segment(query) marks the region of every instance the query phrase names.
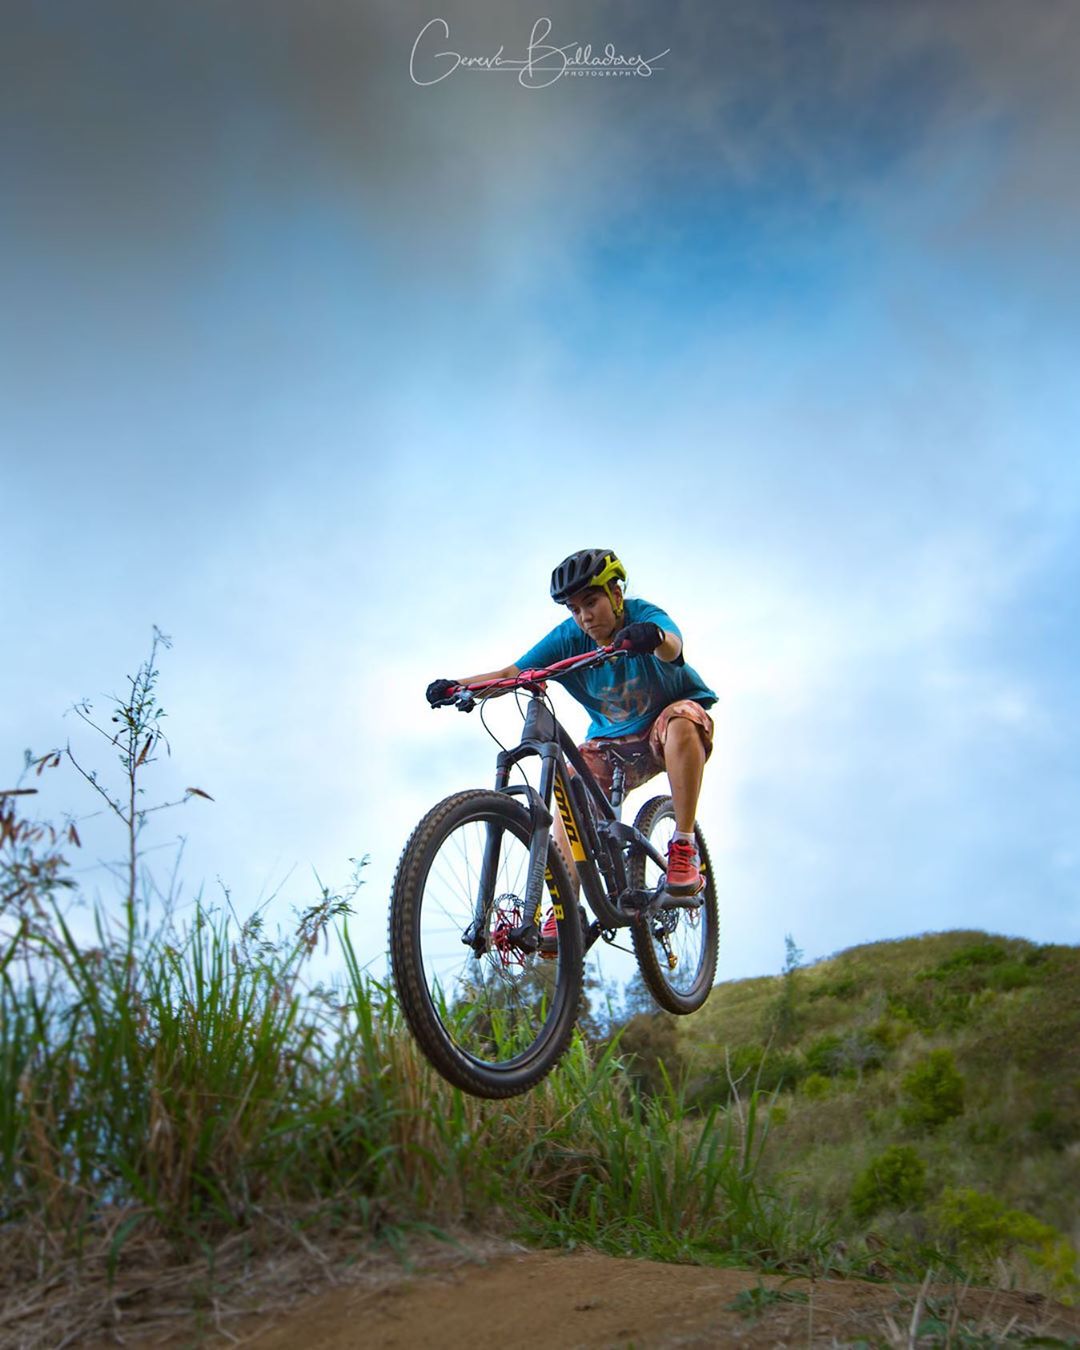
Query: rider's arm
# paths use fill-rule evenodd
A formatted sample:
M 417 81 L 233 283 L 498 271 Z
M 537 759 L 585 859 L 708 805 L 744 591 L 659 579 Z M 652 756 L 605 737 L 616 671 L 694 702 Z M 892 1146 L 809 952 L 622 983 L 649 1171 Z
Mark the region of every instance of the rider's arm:
M 464 677 L 456 682 L 462 685 L 466 685 L 496 680 L 513 678 L 519 674 L 519 667 L 515 665 L 510 665 L 501 669 L 492 672 Z
M 683 646 L 682 639 L 678 633 L 665 631 L 663 640 L 655 650 L 654 655 L 661 660 L 667 662 L 677 661 L 682 652 Z

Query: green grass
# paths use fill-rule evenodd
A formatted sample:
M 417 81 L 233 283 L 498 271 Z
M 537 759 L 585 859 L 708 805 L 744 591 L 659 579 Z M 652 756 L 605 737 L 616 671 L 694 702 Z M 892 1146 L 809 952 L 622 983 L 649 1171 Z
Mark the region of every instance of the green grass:
M 149 813 L 143 783 L 165 741 L 156 662 L 171 640 L 155 629 L 149 656 L 104 717 L 85 702 L 74 708 L 79 726 L 109 743 L 109 772 L 85 768 L 69 747 L 25 762 L 32 783 L 68 762 L 124 842 L 114 906 L 91 908 L 94 932 L 84 941 L 69 920 L 78 897 L 64 852 L 80 843 L 74 818 L 62 828 L 18 814 L 30 788 L 0 794 L 0 1268 L 10 1282 L 40 1279 L 74 1257 L 115 1272 L 139 1244 L 164 1244 L 181 1261 L 238 1237 L 250 1242 L 267 1225 L 300 1231 L 327 1224 L 392 1242 L 413 1228 L 466 1225 L 520 1233 L 541 1243 L 585 1242 L 598 1248 L 686 1259 L 779 1262 L 817 1260 L 824 1232 L 758 1181 L 768 1125 L 753 1094 L 704 1115 L 689 1114 L 678 1090 L 642 1098 L 613 1048 L 593 1050 L 579 1036 L 559 1071 L 526 1097 L 489 1103 L 464 1096 L 435 1075 L 405 1030 L 391 990 L 364 976 L 349 938 L 347 915 L 360 878 L 341 896 L 326 892 L 301 917 L 295 936 L 270 942 L 257 918 L 240 927 L 231 914 L 197 906 L 189 922 L 150 921 L 141 837 Z M 321 938 L 338 940 L 346 975 L 330 990 L 307 986 L 306 961 Z M 190 787 L 182 800 L 208 795 Z
M 733 1066 L 780 1092 L 761 1179 L 829 1217 L 851 1253 L 860 1252 L 867 1231 L 890 1246 L 890 1260 L 911 1269 L 922 1259 L 971 1265 L 955 1236 L 935 1220 L 931 1199 L 951 1187 L 997 1198 L 1013 1213 L 1027 1215 L 1073 1245 L 1073 1271 L 1056 1246 L 1055 1292 L 1077 1296 L 1075 1195 L 1080 1194 L 1080 949 L 958 931 L 854 948 L 787 976 L 741 981 L 715 989 L 704 1009 L 679 1025 L 672 1071 L 681 1073 L 693 1101 L 724 1100 Z M 925 1200 L 910 1188 L 903 1203 L 870 1207 L 856 1184 L 882 1156 L 905 1156 L 925 1172 Z M 1039 1271 L 1004 1243 L 995 1259 L 1016 1278 L 1047 1287 Z M 769 1034 L 782 999 L 791 1031 L 781 1047 Z
M 80 1252 L 115 1269 L 140 1237 L 167 1238 L 178 1255 L 204 1250 L 269 1213 L 358 1223 L 373 1235 L 462 1223 L 513 1230 L 533 1241 L 679 1259 L 774 1263 L 814 1259 L 826 1235 L 757 1181 L 767 1132 L 756 1099 L 691 1117 L 676 1090 L 650 1100 L 636 1094 L 613 1049 L 596 1054 L 579 1038 L 559 1071 L 527 1097 L 501 1103 L 481 1102 L 450 1088 L 429 1068 L 402 1025 L 391 991 L 362 975 L 344 922 L 338 934 L 349 979 L 334 991 L 305 990 L 301 976 L 310 944 L 301 938 L 277 945 L 201 909 L 188 926 L 111 931 L 100 915 L 93 946 L 80 944 L 58 906 L 44 907 L 34 934 L 22 934 L 0 977 L 0 1219 L 6 1269 L 26 1275 L 39 1262 L 43 1233 L 58 1256 Z
M 437 1077 L 406 1032 L 391 991 L 363 974 L 348 935 L 349 898 L 324 891 L 288 939 L 268 941 L 259 924 L 197 906 L 190 922 L 148 921 L 140 858 L 142 779 L 162 741 L 154 662 L 161 634 L 110 725 L 84 721 L 120 752 L 121 788 L 83 773 L 123 829 L 127 852 L 114 922 L 97 906 L 91 938 L 81 938 L 69 921 L 76 895 L 62 849 L 79 841 L 73 821 L 61 829 L 17 815 L 18 796 L 0 796 L 0 1290 L 46 1279 L 73 1259 L 112 1277 L 141 1248 L 209 1262 L 222 1244 L 331 1229 L 399 1245 L 409 1232 L 464 1226 L 516 1234 L 538 1244 L 794 1271 L 870 1273 L 884 1261 L 897 1277 L 918 1278 L 928 1266 L 989 1278 L 1038 1279 L 1059 1296 L 1076 1293 L 1074 1197 L 1080 1192 L 1080 951 L 965 931 L 868 945 L 802 969 L 791 938 L 785 975 L 719 986 L 696 1016 L 662 1022 L 638 1016 L 605 1048 L 577 1038 L 559 1070 L 527 1096 L 500 1103 L 470 1099 Z M 307 960 L 320 937 L 336 935 L 346 973 L 332 989 L 308 987 Z M 54 752 L 26 765 L 39 776 L 63 760 Z
M 745 1318 L 752 1321 L 760 1319 L 769 1309 L 779 1303 L 809 1303 L 809 1295 L 801 1291 L 792 1291 L 766 1287 L 759 1281 L 756 1286 L 742 1290 L 728 1305 L 729 1310 L 737 1312 Z

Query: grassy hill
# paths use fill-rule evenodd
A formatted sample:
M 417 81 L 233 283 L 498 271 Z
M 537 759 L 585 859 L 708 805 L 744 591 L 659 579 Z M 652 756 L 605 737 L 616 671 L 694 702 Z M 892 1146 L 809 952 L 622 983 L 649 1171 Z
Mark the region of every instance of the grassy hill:
M 783 976 L 720 985 L 694 1018 L 633 1017 L 614 1048 L 587 1022 L 560 1067 L 528 1095 L 502 1102 L 468 1099 L 433 1072 L 404 1026 L 393 992 L 365 973 L 349 940 L 348 920 L 361 878 L 298 909 L 296 929 L 270 938 L 257 911 L 241 923 L 229 907 L 159 911 L 138 836 L 146 813 L 168 805 L 136 807 L 160 737 L 154 647 L 113 714 L 123 771 L 111 791 L 91 779 L 120 828 L 126 859 L 111 906 L 82 893 L 67 854 L 80 843 L 73 813 L 56 823 L 28 813 L 37 789 L 0 791 L 0 1304 L 20 1300 L 12 1344 L 56 1344 L 24 1334 L 44 1299 L 62 1285 L 83 1310 L 60 1320 L 112 1334 L 118 1315 L 137 1311 L 143 1291 L 181 1290 L 190 1307 L 246 1280 L 250 1260 L 335 1243 L 349 1258 L 380 1244 L 403 1247 L 410 1234 L 467 1228 L 511 1234 L 537 1244 L 781 1271 L 922 1280 L 927 1270 L 1076 1296 L 1080 1162 L 1080 950 L 957 932 L 861 947 L 802 969 L 791 953 Z M 334 936 L 344 972 L 328 986 L 311 982 L 311 952 Z M 24 765 L 33 783 L 65 760 L 54 750 Z M 81 905 L 92 922 L 68 922 Z
M 859 946 L 805 968 L 790 963 L 785 975 L 719 984 L 700 1013 L 691 1018 L 639 1017 L 626 1026 L 623 1043 L 647 1086 L 657 1087 L 656 1058 L 681 1077 L 689 1101 L 701 1107 L 747 1097 L 755 1084 L 775 1094 L 762 1166 L 765 1179 L 837 1224 L 847 1240 L 911 1247 L 949 1231 L 960 1249 L 980 1247 L 987 1260 L 1010 1248 L 1009 1232 L 1042 1223 L 1077 1243 L 1080 1232 L 1080 948 L 1034 944 L 979 932 L 951 932 Z

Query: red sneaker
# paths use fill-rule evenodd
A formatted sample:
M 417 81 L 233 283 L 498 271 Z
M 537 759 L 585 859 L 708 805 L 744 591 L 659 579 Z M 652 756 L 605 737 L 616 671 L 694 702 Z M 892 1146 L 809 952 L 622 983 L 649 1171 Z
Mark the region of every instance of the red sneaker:
M 699 856 L 695 845 L 687 841 L 673 839 L 668 845 L 667 889 L 670 894 L 685 896 L 692 896 L 702 889 L 704 882 L 699 869 Z
M 543 960 L 554 960 L 557 955 L 557 924 L 553 909 L 549 908 L 546 916 L 541 927 L 541 945 L 538 953 Z

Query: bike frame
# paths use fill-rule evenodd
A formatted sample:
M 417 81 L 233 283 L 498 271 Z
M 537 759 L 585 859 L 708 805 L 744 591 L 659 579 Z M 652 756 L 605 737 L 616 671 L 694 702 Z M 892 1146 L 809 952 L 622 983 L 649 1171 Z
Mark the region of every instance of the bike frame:
M 541 669 L 525 671 L 515 677 L 463 686 L 448 700 L 468 712 L 478 699 L 518 690 L 528 690 L 530 697 L 519 745 L 499 752 L 494 786 L 498 792 L 525 797 L 531 816 L 530 854 L 524 905 L 525 921 L 511 936 L 523 950 L 537 950 L 545 885 L 550 892 L 557 919 L 563 918 L 561 898 L 554 891 L 554 880 L 547 863 L 553 820 L 552 801 L 560 814 L 585 899 L 596 917 L 588 929 L 584 946 L 588 950 L 597 939 L 661 909 L 701 907 L 701 898 L 671 897 L 664 888 L 663 874 L 655 890 L 630 890 L 625 867 L 627 852 L 644 852 L 664 874 L 667 862 L 645 835 L 621 820 L 626 767 L 616 758 L 611 799 L 604 793 L 575 745 L 546 702 L 546 679 L 576 669 L 585 669 L 624 654 L 617 648 L 603 648 Z M 473 921 L 463 940 L 476 948 L 486 944 L 487 918 L 493 903 L 499 862 L 500 830 L 490 826 L 477 891 Z M 513 766 L 532 755 L 541 759 L 539 789 L 508 782 Z

